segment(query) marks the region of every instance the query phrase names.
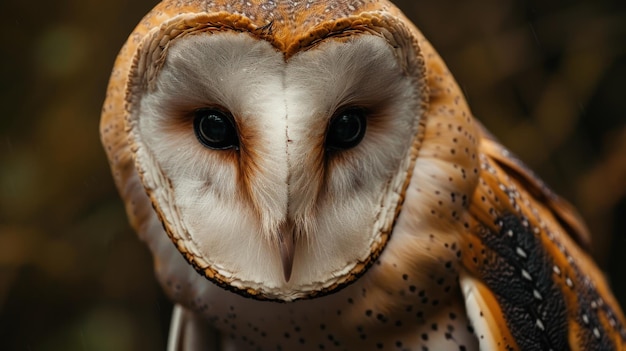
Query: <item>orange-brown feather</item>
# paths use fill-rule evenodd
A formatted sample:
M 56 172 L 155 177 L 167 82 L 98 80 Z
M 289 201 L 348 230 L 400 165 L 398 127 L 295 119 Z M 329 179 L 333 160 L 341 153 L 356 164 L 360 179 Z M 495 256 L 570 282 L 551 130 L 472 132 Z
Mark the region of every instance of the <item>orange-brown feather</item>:
M 587 232 L 575 213 L 568 212 L 569 206 L 555 196 L 516 160 L 506 158 L 509 153 L 492 139 L 484 138 L 481 144 L 481 178 L 468 211 L 472 218 L 464 246 L 463 264 L 469 272 L 480 279 L 487 277 L 503 254 L 488 244 L 488 235 L 503 235 L 500 219 L 509 214 L 516 216 L 529 231 L 527 235 L 534 236 L 540 244 L 540 250 L 545 251 L 545 259 L 549 261 L 553 271 L 549 278 L 559 290 L 565 303 L 568 330 L 562 331 L 568 335 L 569 346 L 575 349 L 579 345 L 597 345 L 593 342 L 608 344 L 597 335 L 607 335 L 613 349 L 621 349 L 626 343 L 624 332 L 624 316 L 612 295 L 602 274 L 585 251 L 579 247 L 577 241 L 585 238 Z M 517 317 L 498 312 L 504 318 L 493 326 L 494 331 L 498 331 L 504 326 L 512 328 Z M 497 307 L 502 310 L 506 296 L 495 296 L 499 303 Z M 527 255 L 522 249 L 519 255 Z M 492 290 L 485 295 L 492 296 Z

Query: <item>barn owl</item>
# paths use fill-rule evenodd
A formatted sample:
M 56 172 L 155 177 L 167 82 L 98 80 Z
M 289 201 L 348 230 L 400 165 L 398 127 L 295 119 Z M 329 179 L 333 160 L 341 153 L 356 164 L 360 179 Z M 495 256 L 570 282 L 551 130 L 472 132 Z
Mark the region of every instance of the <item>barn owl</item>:
M 394 5 L 384 0 L 164 0 L 141 21 L 123 47 L 114 66 L 102 112 L 101 137 L 131 224 L 153 254 L 156 277 L 175 304 L 168 350 L 620 350 L 626 345 L 625 318 L 600 270 L 585 250 L 590 236 L 574 210 L 552 192 L 478 123 L 442 59 L 418 30 Z

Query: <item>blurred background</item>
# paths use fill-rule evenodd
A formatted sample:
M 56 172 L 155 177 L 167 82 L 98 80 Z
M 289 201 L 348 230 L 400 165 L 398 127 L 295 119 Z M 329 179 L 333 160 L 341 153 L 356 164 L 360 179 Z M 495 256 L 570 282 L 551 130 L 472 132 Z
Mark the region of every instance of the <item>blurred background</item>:
M 40 1 L 3 0 L 0 4 L 0 35 L 2 39 L 0 73 L 0 101 L 5 110 L 0 118 L 0 350 L 164 350 L 171 306 L 153 279 L 151 256 L 128 226 L 122 204 L 115 190 L 98 134 L 99 114 L 114 57 L 135 25 L 157 2 L 144 0 L 76 0 Z M 626 304 L 626 2 L 618 0 L 465 0 L 408 0 L 395 2 L 413 19 L 442 55 L 465 92 L 475 115 L 554 189 L 575 204 L 593 232 L 592 254 L 609 276 L 622 307 Z

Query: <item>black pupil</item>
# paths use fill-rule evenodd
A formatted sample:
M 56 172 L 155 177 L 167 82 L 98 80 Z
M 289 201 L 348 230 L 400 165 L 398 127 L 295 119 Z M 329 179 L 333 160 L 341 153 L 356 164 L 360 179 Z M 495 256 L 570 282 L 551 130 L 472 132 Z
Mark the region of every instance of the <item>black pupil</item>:
M 199 123 L 200 123 L 199 128 L 203 138 L 208 141 L 214 143 L 222 143 L 227 137 L 228 128 L 224 119 L 220 116 L 212 114 L 201 119 Z
M 195 112 L 194 127 L 198 140 L 205 146 L 214 149 L 221 149 L 238 148 L 238 143 L 237 134 L 230 116 L 220 111 L 211 109 L 200 109 Z
M 356 146 L 363 138 L 365 131 L 366 124 L 364 114 L 362 111 L 356 110 L 350 110 L 340 114 L 332 120 L 328 130 L 327 141 L 327 147 L 331 149 L 347 149 Z

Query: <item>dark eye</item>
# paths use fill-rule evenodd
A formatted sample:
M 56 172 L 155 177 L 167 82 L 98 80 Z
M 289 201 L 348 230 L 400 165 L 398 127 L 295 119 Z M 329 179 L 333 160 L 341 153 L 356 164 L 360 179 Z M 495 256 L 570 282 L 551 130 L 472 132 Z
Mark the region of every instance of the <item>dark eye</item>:
M 365 112 L 360 109 L 348 109 L 339 113 L 331 120 L 326 137 L 326 149 L 342 150 L 352 148 L 359 144 L 365 134 L 366 124 Z
M 230 115 L 219 110 L 206 108 L 199 109 L 194 112 L 194 129 L 197 139 L 205 146 L 212 149 L 218 149 L 220 150 L 233 148 L 238 149 L 239 143 L 236 129 Z

